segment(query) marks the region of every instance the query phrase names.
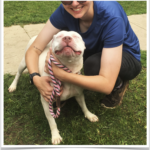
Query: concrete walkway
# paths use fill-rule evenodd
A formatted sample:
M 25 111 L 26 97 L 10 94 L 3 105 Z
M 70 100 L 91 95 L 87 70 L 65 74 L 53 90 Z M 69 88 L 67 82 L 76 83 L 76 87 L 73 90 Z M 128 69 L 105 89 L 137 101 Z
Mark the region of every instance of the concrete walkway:
M 12 75 L 16 74 L 19 64 L 22 59 L 24 54 L 24 50 L 28 42 L 31 38 L 32 37 L 38 34 L 44 26 L 45 24 L 34 24 L 29 25 L 25 25 L 22 29 L 22 27 L 18 25 L 9 27 L 4 27 L 4 74 L 7 73 L 14 74 Z M 141 15 L 136 15 L 128 16 L 128 18 L 133 29 L 139 39 L 140 43 L 141 50 L 147 50 L 147 15 L 145 14 Z M 27 71 L 26 69 L 25 72 Z

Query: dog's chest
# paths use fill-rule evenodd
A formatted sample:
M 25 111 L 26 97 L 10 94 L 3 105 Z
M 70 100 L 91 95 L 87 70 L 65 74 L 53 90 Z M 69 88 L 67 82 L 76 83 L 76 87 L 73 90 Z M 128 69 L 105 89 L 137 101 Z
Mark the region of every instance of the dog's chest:
M 63 83 L 63 92 L 60 98 L 61 101 L 66 100 L 72 97 L 79 95 L 83 92 L 83 89 L 82 88 L 72 84 L 67 83 Z

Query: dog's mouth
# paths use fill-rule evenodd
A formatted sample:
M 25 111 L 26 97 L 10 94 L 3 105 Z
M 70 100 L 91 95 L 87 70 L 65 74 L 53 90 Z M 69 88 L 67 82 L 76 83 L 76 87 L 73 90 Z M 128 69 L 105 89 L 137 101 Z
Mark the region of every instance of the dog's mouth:
M 79 55 L 83 52 L 79 51 L 74 50 L 71 46 L 66 46 L 64 47 L 60 50 L 56 50 L 55 53 L 56 54 L 58 55 L 63 54 L 66 56 L 72 56 L 74 54 Z

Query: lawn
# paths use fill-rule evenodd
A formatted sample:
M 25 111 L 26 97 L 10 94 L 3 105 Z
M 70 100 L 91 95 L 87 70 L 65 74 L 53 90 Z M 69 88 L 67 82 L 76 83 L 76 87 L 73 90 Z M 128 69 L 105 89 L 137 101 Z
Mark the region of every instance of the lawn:
M 89 122 L 84 116 L 79 106 L 74 98 L 69 99 L 66 104 L 61 110 L 61 115 L 56 121 L 58 128 L 63 139 L 62 145 L 146 145 L 146 138 L 147 126 L 146 113 L 147 109 L 146 100 L 146 92 L 147 72 L 146 57 L 147 53 L 145 51 L 141 51 L 142 70 L 136 78 L 129 82 L 129 87 L 126 92 L 121 106 L 112 110 L 106 109 L 100 106 L 100 99 L 105 95 L 99 93 L 86 90 L 84 91 L 86 103 L 90 111 L 99 117 L 99 122 L 95 123 Z M 18 90 L 10 94 L 7 89 L 15 77 L 9 74 L 5 74 L 4 77 L 4 145 L 51 145 L 51 135 L 48 123 L 43 110 L 40 100 L 40 96 L 38 91 L 35 87 L 30 85 L 29 80 L 29 74 L 23 74 L 20 79 L 18 85 Z M 23 25 L 33 23 L 41 23 L 45 22 L 54 10 L 59 6 L 60 2 L 51 2 L 47 1 L 43 2 L 27 2 L 21 1 L 23 2 L 14 1 L 16 2 L 4 2 L 4 26 L 10 26 L 16 24 Z M 121 1 L 120 3 L 124 8 L 127 14 L 129 15 L 133 14 L 146 13 L 146 2 L 142 1 L 126 2 Z
M 74 98 L 69 99 L 66 104 L 61 110 L 61 116 L 56 120 L 60 133 L 63 138 L 63 143 L 61 144 L 68 145 L 107 145 L 146 145 L 146 108 L 147 110 L 146 101 L 146 52 L 142 51 L 142 63 L 143 67 L 141 72 L 134 80 L 130 81 L 129 87 L 125 95 L 123 100 L 123 104 L 119 107 L 113 110 L 105 109 L 100 106 L 100 100 L 104 95 L 95 92 L 87 91 L 84 92 L 87 106 L 91 112 L 96 114 L 99 118 L 99 122 L 95 123 L 89 122 L 84 116 L 79 106 Z M 29 80 L 29 74 L 24 74 L 22 75 L 18 84 L 18 90 L 13 93 L 9 93 L 7 89 L 13 80 L 14 76 L 7 74 L 4 77 L 4 143 L 6 145 L 33 145 L 37 144 L 42 145 L 51 145 L 51 135 L 48 123 L 46 118 L 44 114 L 43 108 L 40 101 L 40 96 L 36 88 L 30 85 Z
M 19 1 L 4 1 L 4 26 L 18 25 L 18 24 L 22 26 L 23 25 L 28 24 L 45 23 L 51 15 L 60 4 L 62 2 L 58 1 Z M 119 1 L 119 2 L 123 7 L 127 15 L 140 14 L 145 14 L 146 12 L 146 1 Z

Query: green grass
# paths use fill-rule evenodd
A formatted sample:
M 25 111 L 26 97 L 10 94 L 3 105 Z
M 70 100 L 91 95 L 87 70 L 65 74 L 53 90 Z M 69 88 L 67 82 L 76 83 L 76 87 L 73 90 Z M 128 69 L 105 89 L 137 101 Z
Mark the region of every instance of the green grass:
M 41 23 L 45 23 L 51 15 L 56 9 L 60 4 L 62 2 L 48 1 L 5 1 L 4 4 L 4 26 L 19 25 L 23 25 L 32 23 L 33 24 Z
M 96 92 L 84 91 L 87 106 L 92 113 L 96 114 L 99 118 L 99 122 L 95 123 L 89 122 L 84 116 L 79 106 L 74 98 L 69 99 L 66 104 L 61 110 L 61 115 L 56 121 L 58 128 L 63 139 L 62 145 L 146 145 L 146 108 L 147 110 L 146 101 L 146 66 L 146 51 L 141 51 L 142 70 L 138 76 L 129 83 L 129 87 L 125 94 L 122 105 L 114 110 L 105 109 L 100 106 L 100 100 L 104 95 Z M 7 89 L 15 77 L 6 73 L 4 76 L 4 145 L 51 145 L 51 135 L 48 123 L 44 113 L 42 105 L 40 101 L 40 97 L 39 93 L 35 87 L 29 84 L 29 74 L 23 74 L 20 79 L 18 85 L 18 90 L 10 94 Z
M 129 17 L 129 15 L 142 14 L 146 14 L 147 13 L 146 8 L 147 4 L 146 6 L 146 1 L 118 1 L 122 6 L 124 10 Z
M 58 1 L 4 1 L 4 26 L 19 25 L 24 26 L 22 25 L 29 24 L 45 23 L 51 15 L 60 4 L 62 2 Z M 119 2 L 123 7 L 127 15 L 140 14 L 145 14 L 146 12 L 146 1 L 119 1 Z

